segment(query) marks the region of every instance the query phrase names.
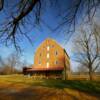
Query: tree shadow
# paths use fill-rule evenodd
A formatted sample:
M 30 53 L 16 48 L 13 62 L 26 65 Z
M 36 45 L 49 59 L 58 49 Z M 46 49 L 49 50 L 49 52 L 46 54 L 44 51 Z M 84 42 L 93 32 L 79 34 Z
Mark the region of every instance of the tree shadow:
M 53 80 L 44 80 L 44 83 L 40 85 L 42 86 L 44 86 L 48 87 L 61 89 L 68 88 L 80 91 L 90 94 L 96 96 L 100 97 L 100 84 L 99 86 L 100 82 L 86 81 L 81 81 L 67 80 L 66 81 L 62 80 L 55 80 L 51 79 Z
M 84 100 L 90 95 L 92 95 L 98 98 L 100 98 L 99 93 L 100 95 L 100 87 L 99 82 L 95 83 L 97 82 L 87 81 L 68 81 L 67 79 L 67 81 L 51 79 L 43 79 L 41 80 L 40 80 L 34 83 L 34 81 L 27 86 L 25 87 L 20 87 L 20 89 L 16 88 L 19 87 L 17 85 L 21 83 L 19 82 L 18 84 L 18 82 L 11 84 L 8 85 L 4 87 L 0 87 L 0 100 L 48 100 L 46 99 L 51 100 L 67 100 L 65 99 L 72 100 L 81 100 L 79 99 L 80 97 Z M 75 90 L 78 92 L 76 93 L 74 92 L 72 93 L 68 91 L 63 90 L 66 89 L 70 89 Z M 90 100 L 92 99 L 88 99 L 86 100 Z M 24 85 L 23 83 L 20 84 Z M 43 82 L 38 82 L 41 81 Z M 16 85 L 17 87 L 15 87 Z M 84 95 L 85 93 L 85 97 Z
M 5 87 L 6 88 L 0 88 L 2 92 L 0 92 L 0 100 L 48 100 L 46 99 L 50 100 L 54 99 L 55 100 L 62 100 L 63 97 L 63 100 L 67 100 L 65 99 L 68 98 L 68 100 L 72 100 L 75 99 L 73 100 L 77 99 L 75 96 L 65 93 L 61 90 L 58 91 L 58 89 L 55 89 L 43 87 L 31 87 L 23 88 L 19 91 L 17 91 L 17 90 L 13 88 L 13 89 Z

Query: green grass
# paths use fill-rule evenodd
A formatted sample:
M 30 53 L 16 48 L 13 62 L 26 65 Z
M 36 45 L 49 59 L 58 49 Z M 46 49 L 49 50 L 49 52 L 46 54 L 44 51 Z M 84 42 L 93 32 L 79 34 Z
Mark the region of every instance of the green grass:
M 100 82 L 92 81 L 79 81 L 65 80 L 67 81 L 61 80 L 55 80 L 51 79 L 53 80 L 45 80 L 42 82 L 43 83 L 39 85 L 53 88 L 60 88 L 61 89 L 68 88 L 77 90 L 89 93 L 96 94 L 100 95 Z
M 31 77 L 29 77 L 21 75 L 3 75 L 5 76 L 0 76 L 0 84 L 4 83 L 15 84 L 20 84 L 32 86 L 40 86 L 52 88 L 56 88 L 63 89 L 67 88 L 74 89 L 76 90 L 85 92 L 99 95 L 100 93 L 100 81 L 77 81 L 73 80 L 72 82 L 72 80 L 68 80 L 64 81 L 65 80 L 50 79 L 34 79 Z

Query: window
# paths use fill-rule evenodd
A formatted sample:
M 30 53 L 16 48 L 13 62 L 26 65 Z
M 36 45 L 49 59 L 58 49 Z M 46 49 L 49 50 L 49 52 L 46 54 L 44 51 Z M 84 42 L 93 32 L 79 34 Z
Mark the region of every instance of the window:
M 55 64 L 58 64 L 58 61 L 56 59 Z
M 47 53 L 47 58 L 49 58 L 49 53 Z
M 50 50 L 50 46 L 47 46 L 47 51 L 49 51 Z
M 39 61 L 39 65 L 41 65 L 41 61 Z
M 41 54 L 40 52 L 40 56 L 41 58 Z
M 54 46 L 55 45 L 52 45 L 52 49 Z
M 47 47 L 43 46 L 43 50 Z
M 49 62 L 47 62 L 47 68 L 49 68 Z
M 58 55 L 58 52 L 56 50 L 55 55 Z

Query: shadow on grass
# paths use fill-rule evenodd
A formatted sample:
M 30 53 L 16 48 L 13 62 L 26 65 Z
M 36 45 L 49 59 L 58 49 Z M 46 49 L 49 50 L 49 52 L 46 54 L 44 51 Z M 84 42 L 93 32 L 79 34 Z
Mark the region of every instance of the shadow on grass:
M 47 99 L 43 99 L 43 100 L 47 100 L 49 97 L 50 99 L 48 100 L 52 100 L 52 99 L 52 98 L 56 98 L 58 97 L 59 98 L 54 100 L 62 100 L 62 99 L 62 98 L 62 94 L 64 98 L 65 97 L 65 99 L 63 99 L 64 100 L 66 100 L 66 98 L 66 97 L 69 98 L 73 98 L 70 100 L 76 99 L 77 99 L 76 96 L 71 94 L 67 92 L 64 92 L 63 89 L 67 88 L 76 90 L 77 91 L 81 94 L 80 91 L 84 92 L 86 95 L 86 92 L 88 97 L 88 94 L 93 95 L 99 98 L 100 98 L 100 81 L 96 82 L 98 81 L 75 81 L 69 80 L 63 81 L 65 80 L 48 79 L 35 79 L 37 80 L 30 78 L 32 79 L 27 78 L 29 79 L 24 78 L 26 79 L 22 80 L 23 78 L 22 79 L 18 78 L 18 81 L 16 78 L 15 80 L 13 79 L 9 80 L 8 78 L 5 82 L 5 83 L 9 83 L 10 84 L 5 86 L 7 87 L 2 87 L 1 85 L 0 90 L 0 100 L 42 100 L 42 98 L 44 97 Z M 16 87 L 19 87 L 19 85 L 22 89 L 21 90 L 17 92 L 15 86 Z M 83 96 L 79 96 L 83 98 L 85 96 L 83 95 L 82 95 Z M 7 99 L 2 99 L 5 98 L 6 98 L 7 96 Z M 83 99 L 86 100 L 86 99 L 87 98 Z M 25 84 L 25 88 L 24 86 Z M 15 89 L 13 89 L 14 87 Z M 67 99 L 69 100 L 71 99 Z M 51 98 L 52 97 L 51 96 L 53 97 Z
M 39 86 L 37 85 L 41 86 L 53 88 L 57 88 L 61 89 L 68 88 L 73 89 L 87 93 L 98 96 L 100 96 L 100 82 L 90 81 L 76 81 L 72 80 L 74 81 L 70 80 L 65 80 L 67 81 L 62 80 L 48 79 L 44 79 L 42 83 L 40 85 L 39 83 L 35 85 Z
M 0 88 L 1 92 L 0 93 L 0 100 L 48 100 L 46 99 L 50 100 L 54 99 L 55 100 L 62 100 L 62 96 L 63 96 L 63 100 L 66 100 L 66 98 L 69 100 L 73 100 L 74 98 L 74 100 L 78 99 L 74 96 L 67 93 L 65 93 L 60 90 L 59 91 L 54 89 L 42 87 L 35 87 L 33 88 L 32 86 L 26 87 L 28 88 L 23 88 L 19 91 L 17 91 L 17 90 L 13 88 L 13 89 L 8 87 L 9 88 L 6 87 Z M 13 83 L 12 86 L 13 87 Z

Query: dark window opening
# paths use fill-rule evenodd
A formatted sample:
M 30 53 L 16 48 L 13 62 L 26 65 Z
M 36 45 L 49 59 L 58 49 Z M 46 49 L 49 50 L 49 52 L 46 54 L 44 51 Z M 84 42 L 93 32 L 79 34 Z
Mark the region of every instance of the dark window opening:
M 54 46 L 55 45 L 52 45 L 52 49 Z
M 41 58 L 41 54 L 40 52 L 40 56 Z
M 39 64 L 41 64 L 41 61 L 39 61 Z
M 56 50 L 55 54 L 58 55 L 58 52 Z
M 58 61 L 55 61 L 55 64 L 58 64 Z

